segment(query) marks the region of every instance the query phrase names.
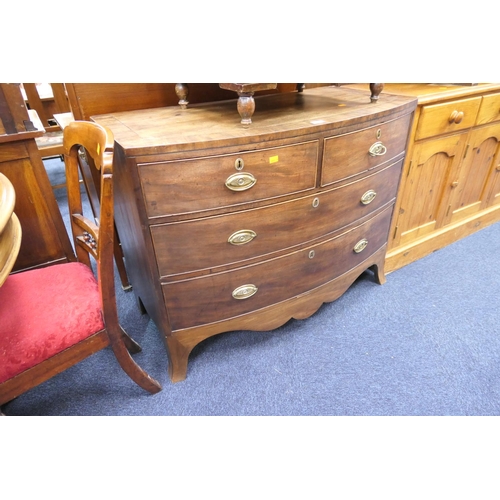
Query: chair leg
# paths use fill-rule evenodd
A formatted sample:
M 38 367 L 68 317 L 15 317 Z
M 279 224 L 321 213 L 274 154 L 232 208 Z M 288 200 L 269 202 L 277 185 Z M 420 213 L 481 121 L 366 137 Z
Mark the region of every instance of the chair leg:
M 142 350 L 141 346 L 132 338 L 128 335 L 126 331 L 120 326 L 124 343 L 127 349 L 131 354 L 135 354 L 141 352 Z
M 147 391 L 153 394 L 157 393 L 162 390 L 161 384 L 153 378 L 137 364 L 131 356 L 124 342 L 113 342 L 111 346 L 120 365 L 123 369 L 135 383 Z

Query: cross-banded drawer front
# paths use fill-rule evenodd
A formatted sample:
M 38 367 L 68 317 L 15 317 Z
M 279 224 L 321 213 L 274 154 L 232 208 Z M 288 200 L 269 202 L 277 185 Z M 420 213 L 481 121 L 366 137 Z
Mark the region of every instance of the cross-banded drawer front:
M 282 250 L 328 234 L 356 221 L 395 199 L 402 161 L 400 161 L 376 173 L 338 188 L 267 207 L 234 213 L 227 215 L 203 218 L 182 222 L 151 226 L 151 233 L 156 251 L 159 270 L 161 276 L 173 275 L 235 263 Z
M 396 120 L 355 132 L 325 139 L 325 145 L 321 181 L 321 185 L 325 186 L 359 174 L 391 160 L 404 152 L 407 138 L 408 128 L 412 115 L 406 115 Z
M 284 195 L 306 191 L 315 187 L 318 161 L 318 140 L 293 145 L 225 155 L 178 161 L 164 162 L 139 165 L 140 176 L 148 217 L 156 217 L 199 212 L 261 200 L 270 199 Z
M 336 278 L 361 263 L 386 243 L 392 209 L 391 206 L 365 223 L 334 238 L 284 256 L 234 270 L 170 283 L 163 283 L 163 292 L 173 330 L 177 330 L 218 321 L 250 312 L 274 304 L 310 290 Z

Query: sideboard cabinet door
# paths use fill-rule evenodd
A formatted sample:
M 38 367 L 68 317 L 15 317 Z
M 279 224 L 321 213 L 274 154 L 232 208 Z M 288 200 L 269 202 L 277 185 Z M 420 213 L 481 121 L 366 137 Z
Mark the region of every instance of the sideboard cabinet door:
M 410 165 L 401 195 L 401 202 L 397 218 L 397 224 L 393 243 L 397 246 L 405 244 L 432 232 L 442 226 L 448 214 L 449 201 L 453 188 L 453 182 L 457 175 L 459 165 L 465 150 L 467 134 L 458 134 L 435 140 L 427 141 L 417 144 L 413 151 Z

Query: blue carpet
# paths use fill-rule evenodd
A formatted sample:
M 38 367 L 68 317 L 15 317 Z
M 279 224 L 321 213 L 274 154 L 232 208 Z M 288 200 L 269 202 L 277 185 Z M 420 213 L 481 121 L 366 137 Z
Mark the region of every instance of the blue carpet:
M 384 286 L 376 285 L 370 272 L 366 272 L 335 302 L 323 305 L 315 315 L 303 321 L 293 320 L 271 332 L 230 332 L 210 338 L 195 348 L 190 357 L 187 380 L 176 384 L 169 382 L 165 349 L 159 333 L 149 317 L 140 315 L 133 294 L 117 289 L 120 316 L 123 326 L 143 346 L 143 351 L 135 356 L 138 362 L 163 385 L 163 391 L 152 396 L 142 391 L 121 370 L 108 348 L 4 406 L 7 415 L 207 415 L 387 416 L 500 415 L 500 315 L 498 304 L 500 281 L 498 270 L 500 251 L 500 224 L 495 224 L 388 275 Z M 64 215 L 64 195 L 60 195 L 61 209 Z

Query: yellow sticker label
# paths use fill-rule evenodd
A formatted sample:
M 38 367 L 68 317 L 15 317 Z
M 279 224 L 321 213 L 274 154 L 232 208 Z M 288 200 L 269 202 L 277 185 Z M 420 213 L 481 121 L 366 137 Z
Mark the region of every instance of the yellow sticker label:
M 99 156 L 100 152 L 100 145 L 98 142 L 97 147 L 97 153 Z
M 270 164 L 277 163 L 279 161 L 279 157 L 280 156 L 276 155 L 274 156 L 273 156 L 269 158 L 269 162 Z

